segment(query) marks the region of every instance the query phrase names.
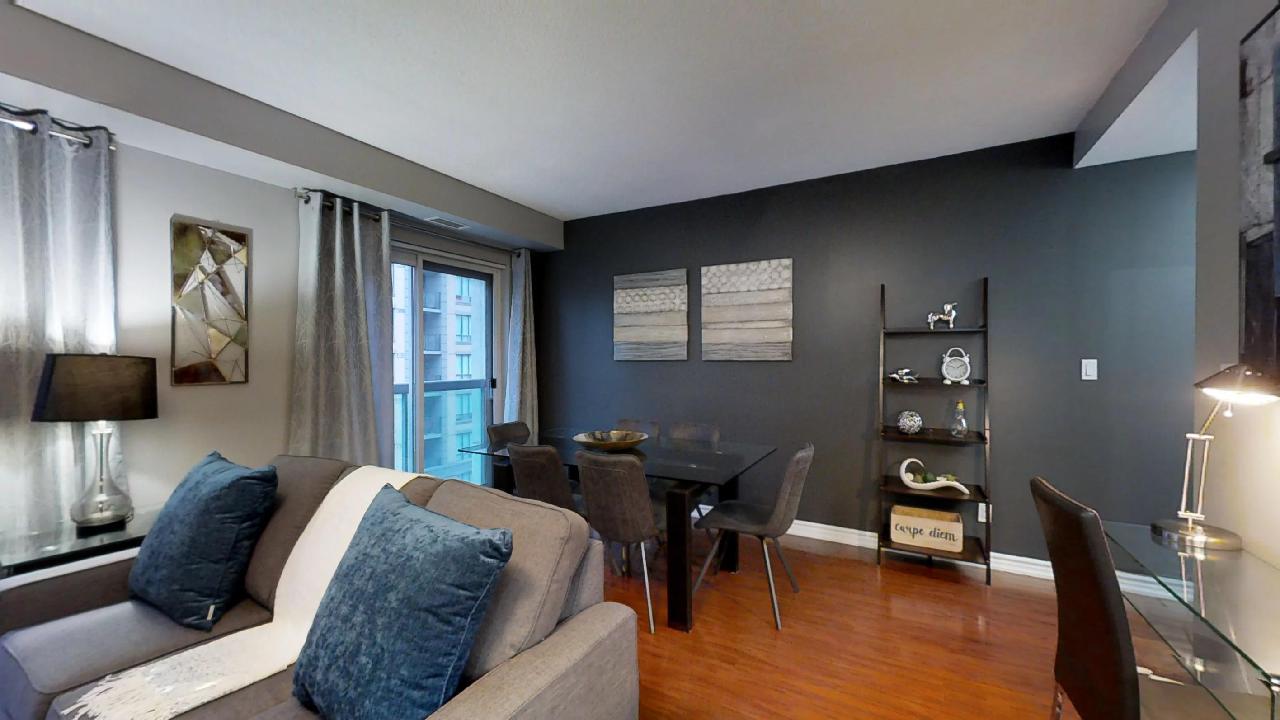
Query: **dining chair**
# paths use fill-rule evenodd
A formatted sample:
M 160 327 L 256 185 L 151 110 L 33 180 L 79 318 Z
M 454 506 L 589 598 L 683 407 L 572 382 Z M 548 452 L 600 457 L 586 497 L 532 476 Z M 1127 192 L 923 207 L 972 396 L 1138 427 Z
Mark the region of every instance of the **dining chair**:
M 661 427 L 658 422 L 650 420 L 645 420 L 624 418 L 618 420 L 615 425 L 615 429 L 635 431 L 646 433 L 652 441 L 657 441 L 661 434 Z
M 520 420 L 487 426 L 486 431 L 490 447 L 501 449 L 512 443 L 526 443 L 531 435 L 528 425 Z M 491 458 L 491 464 L 494 487 L 505 492 L 510 492 L 514 487 L 514 481 L 512 467 L 508 461 L 501 458 Z
M 729 531 L 756 537 L 761 544 L 776 629 L 782 628 L 768 545 L 770 539 L 795 593 L 799 593 L 799 587 L 778 539 L 789 530 L 797 515 L 799 503 L 813 458 L 814 446 L 810 443 L 796 452 L 790 460 L 773 506 L 760 505 L 736 500 L 721 502 L 696 523 L 697 528 L 716 530 L 711 551 L 704 562 L 694 587 L 696 593 L 713 561 L 719 562 L 718 557 L 725 551 L 724 534 Z
M 645 543 L 651 539 L 657 539 L 659 534 L 648 492 L 648 484 L 641 461 L 633 455 L 610 455 L 579 450 L 575 455 L 589 523 L 604 541 L 621 543 L 625 549 L 633 545 L 639 545 L 650 634 L 654 634 L 655 630 Z
M 543 502 L 577 512 L 581 511 L 573 495 L 559 454 L 555 447 L 512 444 L 507 446 L 513 472 L 516 492 L 518 496 Z
M 1137 666 L 1132 638 L 1115 568 L 1100 518 L 1095 511 L 1064 494 L 1042 478 L 1032 478 L 1030 485 L 1048 551 L 1057 595 L 1058 635 L 1054 673 L 1056 683 L 1050 711 L 1051 720 L 1062 718 L 1064 693 L 1082 720 L 1137 720 L 1172 717 L 1227 717 L 1203 688 L 1156 676 Z
M 713 445 L 720 442 L 720 429 L 718 425 L 705 423 L 677 422 L 670 427 L 667 434 L 668 439 L 679 441 L 687 441 L 708 443 Z

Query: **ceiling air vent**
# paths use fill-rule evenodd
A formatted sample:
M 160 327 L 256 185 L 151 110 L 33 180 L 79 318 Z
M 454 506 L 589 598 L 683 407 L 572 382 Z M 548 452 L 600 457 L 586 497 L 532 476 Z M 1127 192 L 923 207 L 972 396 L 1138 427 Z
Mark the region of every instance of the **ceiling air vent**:
M 465 229 L 469 226 L 437 215 L 432 217 L 426 218 L 426 221 L 435 225 L 453 230 L 460 230 Z

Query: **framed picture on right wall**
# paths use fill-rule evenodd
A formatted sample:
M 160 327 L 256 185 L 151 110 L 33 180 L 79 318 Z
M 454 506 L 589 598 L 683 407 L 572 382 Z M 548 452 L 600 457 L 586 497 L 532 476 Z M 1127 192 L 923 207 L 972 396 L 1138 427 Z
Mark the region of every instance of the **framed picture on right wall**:
M 702 360 L 761 361 L 788 361 L 792 359 L 793 319 L 792 291 L 793 281 L 792 258 L 784 258 L 701 267 Z

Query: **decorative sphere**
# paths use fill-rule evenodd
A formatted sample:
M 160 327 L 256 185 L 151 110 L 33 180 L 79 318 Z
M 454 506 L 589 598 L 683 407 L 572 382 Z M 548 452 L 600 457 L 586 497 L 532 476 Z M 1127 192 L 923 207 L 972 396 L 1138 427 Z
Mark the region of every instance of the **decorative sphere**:
M 922 430 L 924 425 L 922 417 L 918 412 L 909 410 L 899 413 L 897 420 L 897 427 L 903 434 L 913 435 L 918 433 Z

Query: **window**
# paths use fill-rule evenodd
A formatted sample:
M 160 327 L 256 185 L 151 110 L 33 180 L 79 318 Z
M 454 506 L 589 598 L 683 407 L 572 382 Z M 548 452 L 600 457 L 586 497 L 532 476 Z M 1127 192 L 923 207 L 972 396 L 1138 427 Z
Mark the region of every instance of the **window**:
M 472 355 L 467 353 L 457 355 L 457 379 L 470 379 L 472 376 Z
M 474 444 L 473 439 L 473 435 L 470 431 L 458 433 L 456 436 L 456 443 L 455 448 L 458 450 L 468 447 Z M 457 460 L 465 460 L 469 459 L 468 454 L 457 452 Z
M 472 319 L 470 315 L 457 315 L 457 342 L 460 344 L 472 344 L 471 323 Z
M 456 406 L 456 415 L 455 422 L 459 423 L 470 422 L 472 418 L 473 411 L 472 406 L 472 394 L 468 392 L 456 394 L 457 403 Z
M 472 287 L 473 279 L 468 277 L 458 277 L 456 301 L 462 304 L 470 304 L 472 297 Z

